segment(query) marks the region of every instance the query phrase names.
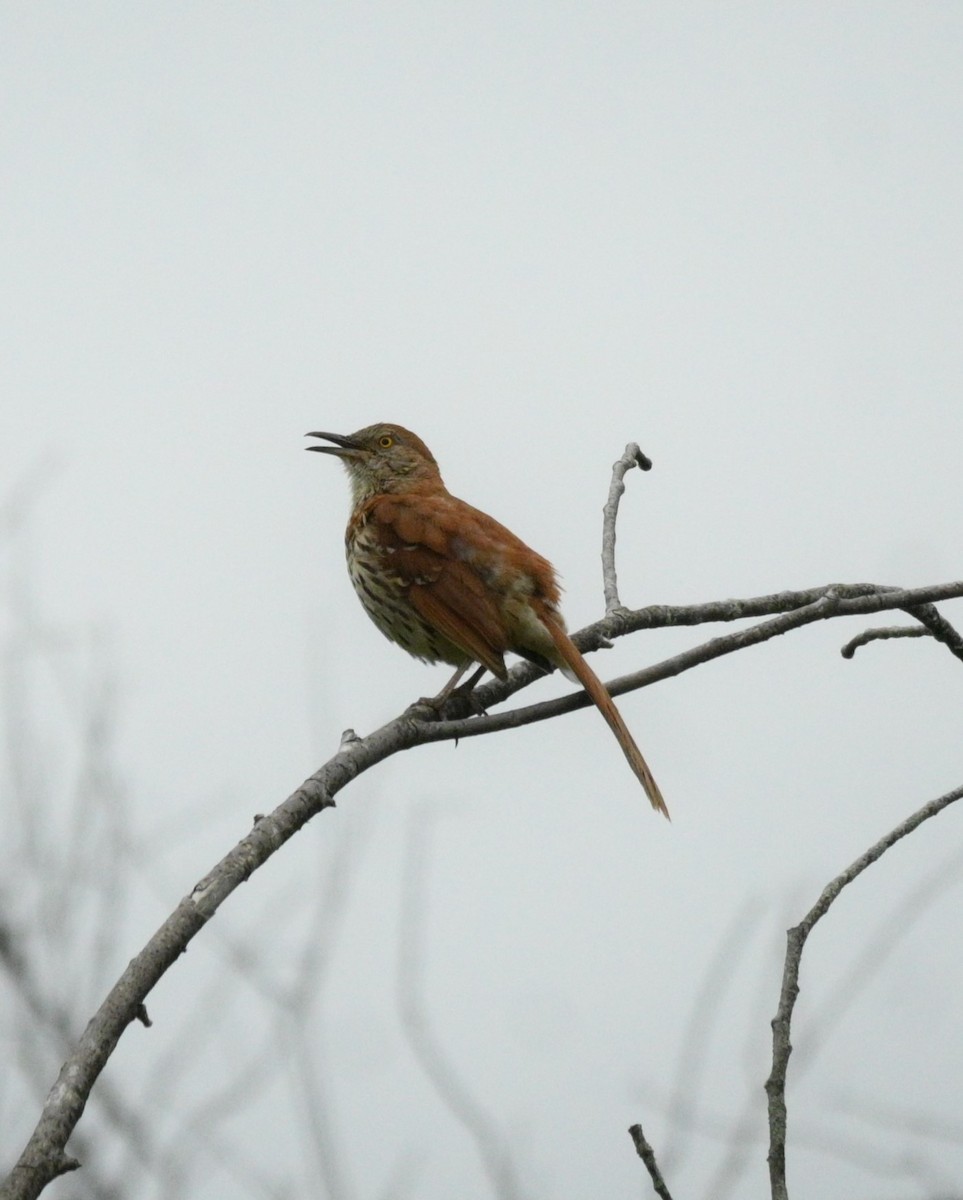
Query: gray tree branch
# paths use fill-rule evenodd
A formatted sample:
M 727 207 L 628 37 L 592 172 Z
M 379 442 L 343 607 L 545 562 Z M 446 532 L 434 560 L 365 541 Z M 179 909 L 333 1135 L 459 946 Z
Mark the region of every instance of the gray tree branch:
M 83 1112 L 90 1092 L 127 1026 L 136 1019 L 150 991 L 225 900 L 310 819 L 334 803 L 334 797 L 358 775 L 390 756 L 418 745 L 490 733 L 573 711 L 589 703 L 583 692 L 494 716 L 442 720 L 418 705 L 362 739 L 347 730 L 337 753 L 240 841 L 181 902 L 119 978 L 68 1057 L 47 1098 L 38 1123 L 14 1169 L 0 1187 L 0 1200 L 25 1200 L 38 1196 L 51 1180 L 79 1165 L 66 1152 L 67 1141 Z M 841 585 L 693 606 L 663 606 L 613 613 L 575 635 L 580 648 L 588 652 L 608 639 L 643 629 L 736 620 L 767 614 L 771 619 L 723 637 L 715 638 L 655 665 L 613 681 L 610 687 L 615 696 L 642 687 L 818 620 L 920 606 L 963 596 L 963 583 L 958 582 L 913 589 L 900 589 L 869 584 Z M 541 676 L 537 668 L 524 664 L 513 668 L 506 683 L 496 682 L 477 690 L 482 707 L 497 703 Z
M 607 614 L 622 608 L 618 587 L 615 560 L 616 532 L 619 504 L 625 490 L 624 477 L 628 470 L 638 467 L 645 471 L 652 469 L 652 462 L 635 443 L 628 443 L 620 459 L 613 464 L 611 481 L 607 501 L 603 511 L 602 558 L 604 601 Z
M 766 1087 L 769 1106 L 770 1149 L 768 1157 L 772 1200 L 788 1200 L 785 1153 L 787 1126 L 785 1091 L 789 1058 L 792 1050 L 790 1038 L 792 1014 L 799 992 L 798 982 L 802 953 L 807 939 L 815 925 L 826 913 L 843 889 L 900 840 L 963 796 L 962 786 L 926 804 L 880 839 L 826 886 L 815 904 L 800 923 L 788 931 L 784 972 L 777 1012 L 772 1022 L 773 1036 L 773 1065 Z
M 672 1198 L 657 1162 L 653 1149 L 646 1139 L 641 1125 L 635 1123 L 628 1130 L 639 1156 L 642 1160 L 650 1176 L 655 1193 L 663 1200 L 672 1200 Z
M 134 1020 L 146 1020 L 144 1003 L 151 990 L 226 899 L 311 818 L 335 803 L 334 797 L 357 776 L 393 754 L 421 744 L 497 732 L 572 711 L 590 702 L 583 692 L 499 715 L 466 717 L 458 713 L 458 699 L 440 714 L 416 706 L 363 739 L 347 730 L 337 753 L 270 814 L 257 820 L 252 830 L 194 887 L 126 968 L 69 1054 L 42 1108 L 40 1119 L 15 1167 L 0 1187 L 0 1200 L 24 1200 L 38 1196 L 54 1178 L 80 1165 L 66 1153 L 67 1143 L 83 1112 L 92 1089 L 124 1031 Z M 939 601 L 963 596 L 963 582 L 908 590 L 869 584 L 840 585 L 695 606 L 655 606 L 631 612 L 620 605 L 615 568 L 615 526 L 625 473 L 636 465 L 648 470 L 652 463 L 631 443 L 614 467 L 603 528 L 603 567 L 607 616 L 575 636 L 582 651 L 597 649 L 615 638 L 640 630 L 768 617 L 761 623 L 709 641 L 659 663 L 613 681 L 610 688 L 614 696 L 649 685 L 726 654 L 749 647 L 818 620 L 898 609 L 907 611 L 955 654 L 963 659 L 963 641 L 932 605 Z M 525 663 L 513 669 L 506 683 L 495 682 L 477 690 L 472 700 L 484 710 L 538 679 L 541 672 Z M 786 1061 L 781 1060 L 781 1077 L 775 1067 L 771 1103 L 778 1108 Z M 887 847 L 881 843 L 861 859 L 853 877 Z M 784 1014 L 786 1059 L 791 1005 Z M 924 815 L 893 837 L 904 836 Z M 824 909 L 806 920 L 815 923 Z M 783 1150 L 785 1116 L 782 1103 Z

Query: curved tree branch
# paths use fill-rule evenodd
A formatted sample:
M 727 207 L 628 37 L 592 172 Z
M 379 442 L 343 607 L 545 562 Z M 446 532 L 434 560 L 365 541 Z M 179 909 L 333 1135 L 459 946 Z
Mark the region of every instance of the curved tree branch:
M 905 611 L 921 623 L 922 627 L 913 626 L 886 627 L 867 630 L 842 646 L 841 653 L 844 658 L 851 659 L 854 655 L 856 649 L 873 641 L 930 636 L 943 643 L 957 657 L 963 660 L 963 638 L 958 632 L 939 612 L 933 604 L 925 604 L 912 607 L 906 607 Z
M 793 1010 L 799 991 L 798 980 L 802 954 L 807 938 L 816 924 L 825 914 L 844 888 L 881 857 L 890 847 L 963 796 L 962 786 L 926 804 L 884 836 L 826 886 L 815 904 L 800 923 L 788 931 L 786 956 L 778 1009 L 772 1022 L 773 1036 L 773 1066 L 765 1086 L 769 1103 L 770 1148 L 768 1157 L 772 1200 L 788 1200 L 785 1161 L 787 1118 L 785 1091 L 788 1063 L 791 1052 L 790 1031 Z
M 155 985 L 231 893 L 315 815 L 333 804 L 336 794 L 362 772 L 390 756 L 414 746 L 495 732 L 570 712 L 590 702 L 583 692 L 494 716 L 442 720 L 419 704 L 362 739 L 347 730 L 337 753 L 269 815 L 258 819 L 253 829 L 187 895 L 121 975 L 69 1055 L 45 1103 L 39 1121 L 12 1173 L 0 1187 L 0 1200 L 25 1200 L 38 1196 L 51 1180 L 79 1165 L 65 1153 L 67 1142 L 82 1114 L 92 1088 L 129 1023 L 142 1017 L 144 1001 Z M 703 644 L 611 683 L 612 694 L 620 695 L 818 620 L 920 606 L 963 596 L 962 582 L 906 590 L 870 584 L 839 585 L 694 606 L 656 606 L 634 611 L 618 610 L 577 634 L 575 640 L 585 652 L 601 646 L 609 639 L 642 629 L 732 621 L 769 614 L 772 619 Z M 512 669 L 507 682 L 487 684 L 474 695 L 481 707 L 499 702 L 541 676 L 538 669 L 526 663 Z M 450 714 L 466 701 L 455 699 L 443 711 Z
M 895 626 L 869 629 L 853 638 L 842 647 L 840 651 L 841 656 L 847 659 L 852 659 L 857 649 L 874 641 L 889 640 L 904 638 L 913 638 L 932 637 L 931 632 L 924 627 L 916 626 Z

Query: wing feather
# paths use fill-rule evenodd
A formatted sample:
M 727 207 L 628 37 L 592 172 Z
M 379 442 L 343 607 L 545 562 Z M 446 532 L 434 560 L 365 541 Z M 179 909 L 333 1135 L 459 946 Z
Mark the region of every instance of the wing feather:
M 473 565 L 453 552 L 451 522 L 440 518 L 451 514 L 440 507 L 437 515 L 427 497 L 390 496 L 374 498 L 365 512 L 364 519 L 377 524 L 386 557 L 385 568 L 408 593 L 411 603 L 422 618 L 467 655 L 501 678 L 507 676 L 503 656 L 509 645 L 497 598 Z M 450 510 L 452 498 L 444 497 Z

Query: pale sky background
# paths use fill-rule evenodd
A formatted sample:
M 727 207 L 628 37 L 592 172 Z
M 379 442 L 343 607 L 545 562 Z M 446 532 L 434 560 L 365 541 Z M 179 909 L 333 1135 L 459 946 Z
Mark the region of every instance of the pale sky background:
M 4 542 L 3 636 L 24 635 L 15 597 L 28 587 L 47 630 L 98 630 L 115 673 L 119 763 L 138 862 L 111 980 L 198 877 L 334 751 L 343 727 L 369 732 L 446 678 L 382 640 L 354 598 L 342 562 L 348 488 L 339 465 L 302 452 L 304 432 L 393 420 L 415 429 L 435 451 L 450 489 L 507 523 L 560 568 L 572 627 L 601 616 L 600 516 L 613 460 L 635 439 L 656 467 L 629 477 L 620 530 L 620 579 L 626 604 L 698 602 L 840 581 L 919 585 L 959 578 L 963 400 L 963 7 L 949 3 L 515 3 L 0 5 L 1 500 L 30 479 L 28 516 Z M 191 1051 L 159 1112 L 155 1064 L 234 947 L 267 984 L 289 981 L 297 934 L 344 854 L 358 856 L 313 1032 L 349 1196 L 489 1197 L 475 1147 L 426 1081 L 400 1031 L 395 980 L 406 839 L 417 813 L 432 812 L 424 997 L 440 1043 L 512 1149 L 524 1197 L 596 1200 L 649 1194 L 625 1128 L 641 1120 L 678 1198 L 727 1194 L 719 1176 L 731 1131 L 749 1106 L 739 1198 L 767 1196 L 764 1094 L 785 927 L 800 918 L 829 879 L 914 808 L 963 781 L 961 664 L 929 641 L 878 643 L 844 663 L 837 648 L 871 621 L 813 627 L 620 701 L 674 813 L 672 826 L 654 817 L 597 713 L 400 756 L 362 778 L 231 900 L 150 999 L 153 1030 L 129 1029 L 108 1072 L 155 1130 L 208 1094 L 261 1034 L 258 987 L 227 988 L 215 1038 Z M 890 1199 L 963 1194 L 960 871 L 963 811 L 949 810 L 856 883 L 813 936 L 804 965 L 790 1089 L 790 1181 L 799 1195 Z M 218 1132 L 297 1198 L 326 1194 L 273 1086 Z M 690 1012 L 725 946 L 693 1117 L 680 1127 L 671 1100 L 693 1044 Z M 610 677 L 717 632 L 686 630 L 627 638 L 595 664 Z M 2 1154 L 18 1152 L 37 1114 L 7 1091 Z M 235 1195 L 236 1183 L 213 1166 L 190 1200 Z M 883 930 L 895 936 L 856 988 L 849 973 Z M 909 923 L 909 896 L 942 878 L 931 904 Z M 568 687 L 555 677 L 526 692 L 525 704 Z M 51 1188 L 54 1198 L 85 1195 L 78 1175 Z

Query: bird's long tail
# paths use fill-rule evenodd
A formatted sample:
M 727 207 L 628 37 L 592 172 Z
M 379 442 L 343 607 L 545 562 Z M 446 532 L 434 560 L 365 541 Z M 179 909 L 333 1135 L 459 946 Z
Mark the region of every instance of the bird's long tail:
M 615 736 L 630 766 L 642 785 L 654 809 L 669 818 L 669 813 L 657 783 L 614 702 L 605 687 L 566 632 L 550 613 L 545 613 L 541 619 L 549 632 L 559 656 L 572 671 L 604 718 Z

